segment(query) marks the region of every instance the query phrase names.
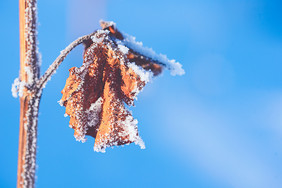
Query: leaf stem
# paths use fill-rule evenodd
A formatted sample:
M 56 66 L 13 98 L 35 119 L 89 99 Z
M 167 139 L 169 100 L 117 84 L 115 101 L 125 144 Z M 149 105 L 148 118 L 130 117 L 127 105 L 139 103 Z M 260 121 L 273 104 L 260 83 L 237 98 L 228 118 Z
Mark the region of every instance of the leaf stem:
M 95 33 L 91 33 L 91 34 L 80 37 L 67 46 L 64 50 L 62 50 L 60 54 L 55 60 L 49 67 L 44 74 L 38 81 L 36 85 L 36 88 L 40 90 L 44 88 L 46 84 L 53 74 L 55 73 L 59 66 L 70 52 L 77 46 L 84 42 L 85 41 L 90 39 L 94 34 Z

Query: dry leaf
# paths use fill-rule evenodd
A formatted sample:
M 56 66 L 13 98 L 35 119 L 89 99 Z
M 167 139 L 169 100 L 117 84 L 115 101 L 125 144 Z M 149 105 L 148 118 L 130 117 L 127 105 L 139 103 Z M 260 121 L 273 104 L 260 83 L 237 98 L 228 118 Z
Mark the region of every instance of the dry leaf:
M 97 31 L 91 40 L 85 42 L 85 48 L 83 64 L 80 68 L 74 67 L 69 70 L 70 74 L 62 91 L 63 96 L 60 102 L 66 107 L 66 114 L 70 116 L 70 127 L 74 129 L 74 135 L 77 140 L 85 142 L 85 135 L 89 135 L 95 138 L 94 150 L 104 152 L 106 147 L 127 144 L 134 142 L 144 148 L 144 144 L 138 133 L 137 122 L 132 116 L 131 112 L 125 108 L 125 104 L 132 106 L 137 95 L 153 75 L 155 76 L 162 72 L 162 67 L 148 58 L 138 53 L 122 44 L 123 36 L 115 27 L 115 25 L 108 22 L 101 22 L 102 30 Z

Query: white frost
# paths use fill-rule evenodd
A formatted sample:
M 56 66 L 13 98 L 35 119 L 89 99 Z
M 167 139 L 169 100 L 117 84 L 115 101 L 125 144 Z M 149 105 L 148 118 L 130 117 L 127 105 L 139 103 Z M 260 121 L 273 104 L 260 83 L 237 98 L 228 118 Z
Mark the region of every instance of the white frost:
M 12 95 L 15 99 L 16 98 L 18 97 L 18 93 L 20 82 L 19 78 L 17 78 L 14 80 L 14 84 L 13 82 L 11 90 L 12 91 Z
M 14 84 L 13 82 L 11 90 L 12 92 L 12 96 L 16 98 L 19 96 L 20 97 L 24 96 L 23 95 L 23 91 L 27 84 L 25 84 L 27 83 L 19 80 L 21 79 L 17 78 L 14 80 Z
M 121 52 L 125 55 L 128 53 L 129 49 L 125 46 L 121 44 L 118 44 L 118 47 Z
M 106 147 L 102 148 L 103 147 L 94 146 L 94 148 L 93 148 L 95 152 L 99 152 L 104 153 L 106 152 L 106 149 L 105 151 Z
M 96 126 L 98 124 L 99 120 L 99 113 L 101 112 L 102 108 L 103 99 L 101 96 L 98 100 L 91 104 L 90 108 L 86 111 L 88 119 L 88 126 L 91 127 Z
M 102 36 L 101 38 L 97 38 L 95 34 L 94 36 L 91 36 L 91 38 L 94 44 L 95 43 L 99 43 L 103 41 L 103 40 Z
M 105 28 L 112 26 L 115 28 L 116 27 L 116 23 L 112 21 L 107 21 L 101 20 L 99 21 L 101 26 L 102 24 L 104 29 Z
M 108 30 L 97 30 L 95 34 L 96 35 L 91 36 L 91 38 L 94 44 L 95 42 L 96 44 L 102 42 L 104 39 L 105 38 L 100 36 L 104 34 L 106 37 L 109 32 Z
M 145 81 L 143 82 L 147 83 L 152 80 L 153 74 L 151 71 L 148 71 L 139 66 L 137 66 L 133 61 L 132 63 L 128 63 L 128 67 L 132 69 L 136 74 L 140 76 L 141 81 Z
M 24 69 L 27 75 L 27 82 L 28 84 L 32 84 L 32 82 L 33 76 L 34 76 L 30 66 L 26 66 L 25 68 L 24 66 Z
M 135 143 L 135 144 L 140 146 L 141 149 L 145 149 L 145 145 L 143 141 L 139 135 L 138 134 L 138 126 L 137 128 L 138 121 L 135 119 L 130 115 L 128 116 L 127 116 L 125 120 L 119 122 L 121 127 L 125 130 L 124 131 L 119 133 L 119 136 L 126 137 L 124 136 L 128 136 L 128 140 Z
M 60 100 L 58 102 L 60 106 L 63 106 L 64 101 Z
M 166 55 L 162 54 L 157 54 L 152 48 L 144 47 L 143 48 L 143 43 L 141 42 L 136 41 L 136 38 L 127 34 L 123 33 L 124 39 L 122 42 L 128 47 L 137 52 L 147 57 L 164 64 L 171 72 L 171 75 L 181 75 L 185 74 L 185 72 L 182 68 L 182 66 L 178 61 L 177 63 L 174 59 L 170 60 L 168 59 Z

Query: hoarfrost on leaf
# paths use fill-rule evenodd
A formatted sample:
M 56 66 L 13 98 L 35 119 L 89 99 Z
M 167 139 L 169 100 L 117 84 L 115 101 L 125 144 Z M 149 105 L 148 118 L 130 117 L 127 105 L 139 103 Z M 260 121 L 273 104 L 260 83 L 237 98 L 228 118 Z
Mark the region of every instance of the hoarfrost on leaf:
M 140 42 L 136 41 L 136 38 L 127 34 L 123 33 L 124 38 L 122 41 L 126 46 L 134 51 L 139 53 L 151 59 L 164 64 L 170 70 L 172 75 L 174 76 L 177 75 L 181 75 L 185 74 L 185 72 L 180 63 L 175 61 L 174 59 L 171 60 L 167 58 L 167 56 L 163 54 L 157 54 L 152 48 L 144 47 L 142 42 Z
M 60 104 L 66 107 L 66 114 L 70 116 L 69 126 L 74 129 L 74 136 L 76 140 L 84 142 L 86 140 L 85 136 L 88 135 L 95 138 L 94 151 L 105 152 L 106 147 L 135 143 L 143 149 L 145 148 L 144 142 L 139 135 L 137 126 L 138 122 L 132 115 L 125 105 L 132 106 L 137 95 L 152 78 L 158 75 L 162 72 L 162 68 L 166 67 L 176 74 L 183 74 L 181 65 L 173 60 L 169 60 L 163 55 L 157 55 L 152 49 L 144 48 L 141 42 L 136 42 L 134 38 L 119 32 L 113 22 L 107 22 L 101 21 L 101 25 L 103 29 L 95 32 L 91 39 L 85 41 L 85 49 L 83 59 L 83 63 L 81 67 L 74 67 L 69 70 L 70 74 L 62 93 L 63 95 Z
M 147 71 L 141 67 L 136 65 L 135 62 L 131 62 L 133 63 L 128 63 L 128 67 L 131 68 L 134 72 L 140 76 L 140 79 L 146 83 L 150 82 L 152 80 L 153 74 L 151 71 Z
M 103 38 L 98 35 L 105 34 L 107 34 L 107 32 L 98 32 L 93 36 L 91 38 L 93 43 L 101 43 L 103 40 Z
M 125 46 L 121 44 L 118 44 L 118 47 L 123 54 L 126 55 L 128 53 L 129 49 Z

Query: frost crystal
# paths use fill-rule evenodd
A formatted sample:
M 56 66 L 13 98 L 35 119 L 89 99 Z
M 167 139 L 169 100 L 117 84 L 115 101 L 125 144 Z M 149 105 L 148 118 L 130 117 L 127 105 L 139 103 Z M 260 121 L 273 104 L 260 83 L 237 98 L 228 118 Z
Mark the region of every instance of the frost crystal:
M 11 90 L 12 91 L 12 95 L 15 99 L 16 98 L 18 97 L 18 93 L 20 85 L 20 81 L 19 78 L 17 78 L 14 80 L 14 84 L 13 82 Z
M 92 127 L 96 126 L 99 122 L 99 114 L 101 113 L 102 107 L 103 99 L 101 96 L 96 102 L 92 103 L 88 110 L 86 111 L 88 120 L 87 119 L 88 123 L 88 127 Z
M 141 81 L 145 81 L 143 82 L 148 83 L 150 80 L 151 82 L 152 76 L 153 78 L 153 73 L 151 71 L 147 71 L 141 67 L 136 65 L 133 61 L 132 63 L 128 63 L 128 67 L 132 69 L 134 72 L 140 76 Z
M 183 68 L 182 70 L 182 66 L 178 61 L 177 63 L 174 59 L 170 60 L 168 59 L 166 55 L 160 54 L 158 54 L 151 48 L 144 47 L 142 42 L 140 42 L 136 41 L 136 38 L 127 34 L 123 33 L 124 38 L 125 37 L 122 42 L 128 47 L 133 50 L 151 59 L 162 63 L 166 66 L 167 66 L 169 70 L 170 70 L 172 75 L 181 75 L 185 74 L 185 72 Z
M 27 84 L 25 84 L 27 83 L 19 80 L 21 79 L 17 78 L 14 80 L 14 84 L 13 82 L 11 90 L 12 92 L 12 96 L 15 98 L 19 97 L 17 96 L 22 97 L 23 95 L 23 91 Z
M 125 46 L 121 44 L 118 44 L 118 47 L 122 53 L 126 55 L 128 53 L 129 49 Z

